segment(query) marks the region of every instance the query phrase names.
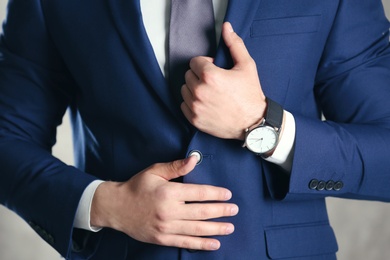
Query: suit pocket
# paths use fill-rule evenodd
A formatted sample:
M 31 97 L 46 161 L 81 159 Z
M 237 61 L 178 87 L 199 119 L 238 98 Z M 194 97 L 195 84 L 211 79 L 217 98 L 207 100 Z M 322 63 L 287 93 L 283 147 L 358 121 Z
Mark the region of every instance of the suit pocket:
M 294 34 L 313 33 L 317 32 L 320 24 L 321 15 L 311 15 L 309 16 L 287 17 L 256 20 L 253 23 L 251 29 L 251 37 L 270 36 L 283 35 Z
M 265 234 L 266 238 L 267 250 L 270 259 L 299 258 L 314 256 L 335 254 L 337 252 L 338 248 L 335 236 L 332 228 L 327 224 L 320 224 L 318 225 L 309 225 L 303 226 L 283 227 L 266 229 Z

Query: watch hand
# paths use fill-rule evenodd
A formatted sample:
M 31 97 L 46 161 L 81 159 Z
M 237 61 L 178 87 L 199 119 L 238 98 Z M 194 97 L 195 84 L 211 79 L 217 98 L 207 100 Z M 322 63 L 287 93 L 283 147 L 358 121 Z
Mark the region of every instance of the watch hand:
M 258 139 L 256 138 L 257 139 L 253 138 L 248 140 L 256 140 L 253 142 L 249 144 L 252 145 L 257 142 L 261 141 L 262 143 L 263 139 L 263 138 Z M 261 147 L 261 142 L 260 145 Z

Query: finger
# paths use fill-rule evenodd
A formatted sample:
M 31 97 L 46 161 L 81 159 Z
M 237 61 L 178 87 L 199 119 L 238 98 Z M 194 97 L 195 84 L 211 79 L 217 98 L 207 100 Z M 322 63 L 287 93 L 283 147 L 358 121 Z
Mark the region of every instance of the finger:
M 200 59 L 206 60 L 210 63 L 214 63 L 214 58 L 213 57 L 203 56 L 196 56 L 198 57 L 194 57 L 193 59 L 202 58 Z
M 188 70 L 185 75 L 185 83 L 181 88 L 181 93 L 184 100 L 185 101 L 191 101 L 193 98 L 193 90 L 195 87 L 195 86 L 199 84 L 199 80 L 192 70 Z M 187 102 L 185 102 L 188 104 L 191 104 Z
M 228 203 L 213 203 L 209 204 L 187 204 L 180 208 L 182 209 L 175 211 L 180 219 L 191 220 L 206 220 L 218 218 L 223 217 L 229 217 L 237 215 L 239 210 L 238 206 L 234 204 Z
M 184 87 L 185 85 L 190 91 L 196 86 L 199 84 L 199 79 L 197 75 L 192 70 L 188 70 L 185 75 L 185 80 L 186 84 L 182 86 Z
M 238 65 L 252 59 L 243 41 L 234 31 L 232 26 L 229 22 L 225 22 L 223 25 L 222 30 L 222 34 L 224 41 L 226 45 L 229 49 L 233 60 L 235 65 Z
M 187 174 L 192 171 L 195 167 L 197 162 L 197 157 L 193 156 L 188 157 L 188 158 L 167 163 L 162 163 L 153 165 L 151 170 L 152 174 L 154 174 L 163 178 L 169 181 L 170 180 L 183 176 Z
M 170 235 L 161 235 L 156 243 L 156 244 L 180 248 L 196 250 L 210 251 L 214 251 L 219 249 L 220 247 L 220 243 L 218 240 L 210 238 L 195 237 L 191 236 L 179 235 L 174 235 L 168 234 Z
M 193 236 L 213 236 L 228 235 L 234 233 L 234 225 L 230 223 L 217 222 L 199 221 L 172 221 L 166 229 L 161 231 L 171 234 L 175 234 Z
M 191 91 L 190 90 L 187 85 L 183 85 L 183 87 L 181 89 L 181 93 L 183 100 L 183 101 L 190 110 L 192 111 L 191 106 L 194 102 L 194 98 Z
M 192 221 L 209 220 L 224 217 L 230 217 L 234 216 L 238 214 L 239 210 L 238 206 L 236 204 L 228 203 L 211 203 L 207 204 L 197 203 L 188 203 L 186 204 L 178 205 L 177 207 L 168 211 L 166 210 L 164 214 L 161 214 L 161 218 L 167 220 L 185 220 Z
M 188 184 L 184 184 L 181 186 L 182 192 L 179 193 L 177 200 L 182 201 L 191 202 L 212 201 L 226 201 L 231 199 L 232 195 L 231 191 L 225 188 L 208 185 Z
M 190 68 L 196 76 L 197 78 L 202 79 L 204 78 L 205 71 L 213 69 L 215 66 L 213 63 L 213 59 L 208 57 L 200 56 L 198 57 L 192 58 L 190 62 Z
M 186 102 L 182 102 L 181 107 L 181 109 L 184 115 L 189 122 L 193 122 L 193 119 L 194 115 L 192 111 L 189 106 L 188 106 Z

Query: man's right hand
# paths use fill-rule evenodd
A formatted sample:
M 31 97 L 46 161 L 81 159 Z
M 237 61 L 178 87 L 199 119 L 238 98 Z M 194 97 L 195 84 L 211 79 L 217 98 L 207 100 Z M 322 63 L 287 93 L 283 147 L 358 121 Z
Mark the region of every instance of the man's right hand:
M 143 242 L 182 248 L 200 250 L 218 250 L 221 244 L 217 239 L 209 238 L 209 236 L 228 235 L 234 232 L 234 224 L 209 221 L 214 218 L 234 216 L 238 213 L 238 205 L 224 202 L 230 199 L 232 195 L 230 191 L 224 188 L 206 185 L 186 184 L 169 181 L 185 175 L 194 169 L 197 159 L 192 156 L 186 159 L 167 163 L 155 164 L 136 175 L 126 182 L 121 183 L 109 182 L 102 183 L 97 189 L 93 199 L 91 211 L 91 225 L 98 227 L 109 227 L 125 233 L 135 239 Z

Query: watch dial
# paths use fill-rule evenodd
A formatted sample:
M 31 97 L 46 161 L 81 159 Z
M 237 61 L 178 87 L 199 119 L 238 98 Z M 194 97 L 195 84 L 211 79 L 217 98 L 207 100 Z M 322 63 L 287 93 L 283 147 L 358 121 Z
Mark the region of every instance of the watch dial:
M 259 127 L 252 130 L 248 135 L 246 139 L 246 145 L 248 149 L 256 153 L 262 154 L 270 151 L 276 146 L 278 138 L 277 139 L 277 134 L 273 128 L 266 126 L 262 126 L 264 127 Z

